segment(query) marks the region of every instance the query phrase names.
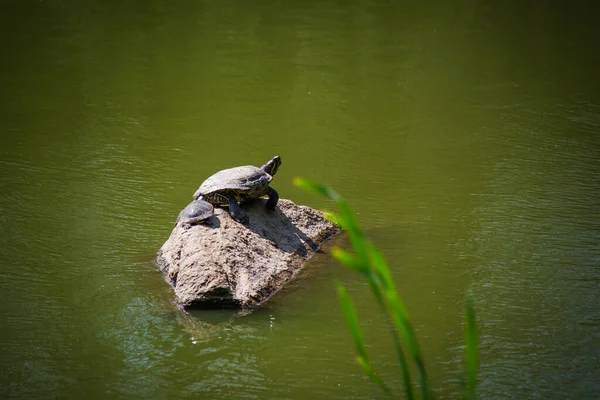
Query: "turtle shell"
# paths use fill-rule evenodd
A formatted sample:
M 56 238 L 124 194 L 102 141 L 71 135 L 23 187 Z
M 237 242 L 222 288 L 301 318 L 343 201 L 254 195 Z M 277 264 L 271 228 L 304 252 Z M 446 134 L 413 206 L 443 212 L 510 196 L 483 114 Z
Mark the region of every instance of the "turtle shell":
M 177 225 L 180 222 L 185 225 L 186 224 L 197 223 L 205 220 L 209 218 L 214 215 L 214 209 L 212 204 L 206 201 L 200 200 L 194 200 L 183 209 L 180 213 L 175 224 Z
M 258 198 L 268 193 L 268 185 L 272 181 L 273 177 L 262 169 L 255 166 L 248 165 L 222 170 L 207 178 L 201 185 L 194 195 L 195 199 L 202 195 L 202 198 L 216 205 L 229 205 L 222 196 L 235 195 L 237 202 L 242 202 Z

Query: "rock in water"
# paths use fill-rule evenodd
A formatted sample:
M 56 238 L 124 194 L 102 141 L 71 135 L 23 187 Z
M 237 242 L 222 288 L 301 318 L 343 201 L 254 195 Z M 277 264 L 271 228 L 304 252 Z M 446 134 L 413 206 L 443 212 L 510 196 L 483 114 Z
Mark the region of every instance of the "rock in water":
M 237 223 L 221 208 L 215 209 L 215 215 L 209 225 L 197 225 L 187 230 L 177 225 L 158 253 L 157 264 L 167 280 L 174 288 L 177 303 L 182 306 L 235 307 L 250 307 L 262 304 L 303 268 L 305 261 L 312 256 L 321 244 L 340 232 L 339 228 L 326 219 L 321 212 L 305 206 L 299 206 L 288 200 L 281 199 L 275 211 L 268 211 L 265 207 L 265 199 L 259 199 L 243 206 L 251 221 L 247 226 Z

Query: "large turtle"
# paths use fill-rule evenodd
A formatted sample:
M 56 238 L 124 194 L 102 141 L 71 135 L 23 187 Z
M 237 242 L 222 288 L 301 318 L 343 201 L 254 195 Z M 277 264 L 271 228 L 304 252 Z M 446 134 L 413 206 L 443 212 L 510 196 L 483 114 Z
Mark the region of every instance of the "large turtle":
M 203 200 L 194 200 L 183 209 L 180 213 L 175 224 L 176 227 L 179 223 L 186 230 L 190 228 L 192 224 L 197 224 L 203 222 L 214 215 L 214 208 L 212 204 Z
M 272 188 L 269 185 L 278 169 L 281 164 L 281 158 L 276 156 L 260 168 L 253 166 L 241 166 L 220 171 L 211 176 L 204 181 L 193 195 L 196 200 L 200 199 L 212 203 L 213 205 L 228 206 L 230 215 L 237 221 L 245 224 L 249 222 L 249 218 L 245 212 L 240 208 L 239 203 L 245 202 L 267 195 L 270 197 L 266 203 L 266 208 L 270 210 L 274 210 L 279 198 L 278 193 Z

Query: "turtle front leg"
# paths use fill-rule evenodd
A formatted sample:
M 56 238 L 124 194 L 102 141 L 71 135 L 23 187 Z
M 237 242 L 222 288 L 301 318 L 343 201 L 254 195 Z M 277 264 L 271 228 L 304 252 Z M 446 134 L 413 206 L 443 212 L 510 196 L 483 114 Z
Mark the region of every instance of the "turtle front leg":
M 247 214 L 241 209 L 236 199 L 233 195 L 228 196 L 229 204 L 229 212 L 233 219 L 240 223 L 245 224 L 249 223 L 249 218 Z
M 268 194 L 269 198 L 267 202 L 266 203 L 266 208 L 269 210 L 273 211 L 275 208 L 278 202 L 279 198 L 279 196 L 276 190 L 269 186 L 269 190 Z

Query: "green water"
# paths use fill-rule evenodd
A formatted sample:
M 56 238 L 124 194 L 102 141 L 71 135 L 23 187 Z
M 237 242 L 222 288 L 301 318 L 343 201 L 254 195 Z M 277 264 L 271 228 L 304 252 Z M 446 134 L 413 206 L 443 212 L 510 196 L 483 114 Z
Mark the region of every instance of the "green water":
M 480 322 L 481 398 L 597 398 L 600 391 L 600 93 L 598 38 L 600 33 L 592 2 L 480 2 L 322 1 L 31 1 L 1 0 L 0 124 L 1 324 L 0 398 L 161 398 L 356 399 L 380 397 L 354 362 L 353 350 L 334 291 L 334 279 L 344 282 L 357 302 L 375 368 L 397 393 L 402 389 L 399 371 L 385 324 L 363 281 L 322 254 L 310 261 L 306 276 L 290 284 L 263 309 L 242 317 L 228 311 L 197 311 L 187 318 L 172 307 L 172 291 L 152 265 L 155 252 L 167 238 L 178 213 L 205 177 L 220 169 L 243 164 L 262 164 L 277 153 L 284 160 L 273 185 L 283 197 L 321 209 L 332 205 L 292 186 L 292 178 L 300 175 L 332 185 L 354 205 L 366 232 L 385 252 L 415 324 L 438 398 L 457 397 L 460 385 L 463 298 L 471 290 Z

